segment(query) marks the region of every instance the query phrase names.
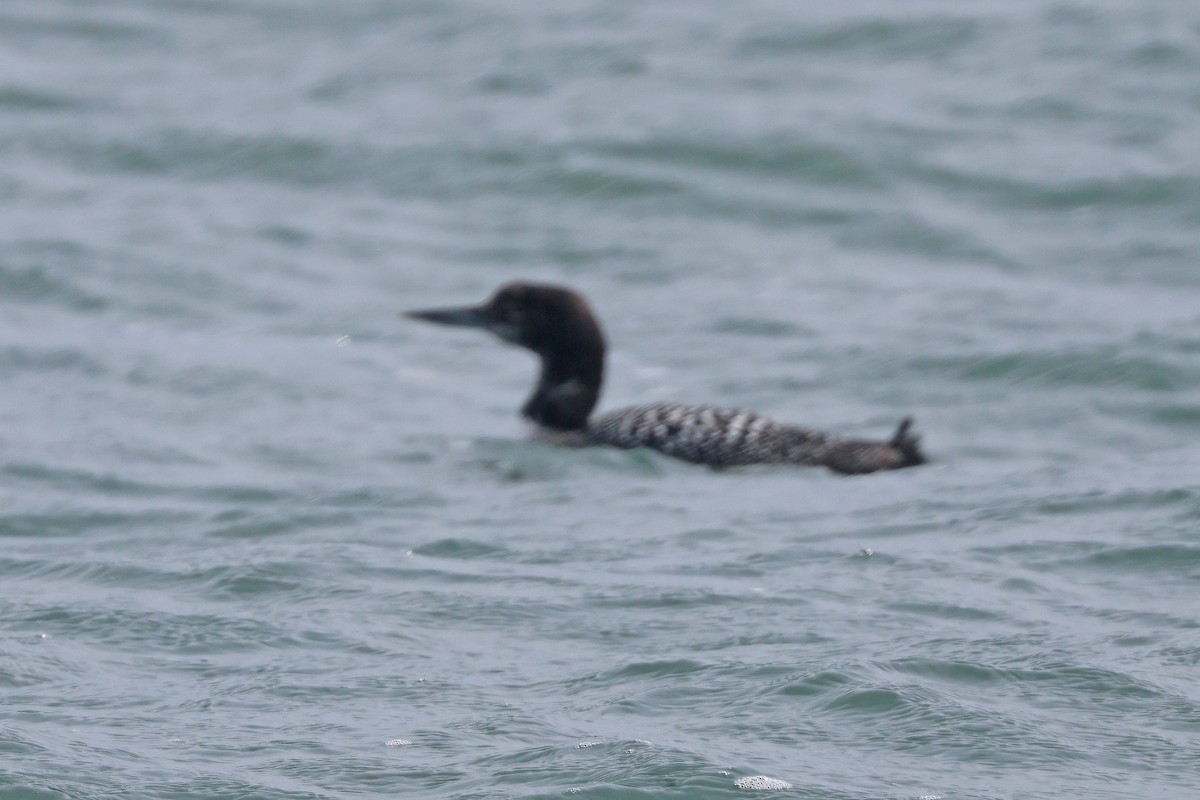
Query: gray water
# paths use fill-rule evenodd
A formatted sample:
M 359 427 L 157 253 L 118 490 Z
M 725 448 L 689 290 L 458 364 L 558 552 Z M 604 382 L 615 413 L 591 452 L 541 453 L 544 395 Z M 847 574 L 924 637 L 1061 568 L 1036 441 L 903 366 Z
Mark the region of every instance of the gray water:
M 0 798 L 712 798 L 758 796 L 753 775 L 789 783 L 772 796 L 803 798 L 1190 798 L 1200 785 L 1200 473 L 1200 6 L 1181 2 L 826 2 L 622 1 L 4 0 L 0 27 Z M 639 452 L 560 450 L 528 441 L 515 415 L 537 368 L 530 356 L 480 335 L 398 319 L 402 309 L 473 302 L 515 277 L 568 283 L 590 297 L 613 345 L 602 410 L 654 399 L 720 403 L 847 435 L 884 436 L 912 413 L 934 463 L 919 469 L 848 479 L 813 470 L 710 471 Z

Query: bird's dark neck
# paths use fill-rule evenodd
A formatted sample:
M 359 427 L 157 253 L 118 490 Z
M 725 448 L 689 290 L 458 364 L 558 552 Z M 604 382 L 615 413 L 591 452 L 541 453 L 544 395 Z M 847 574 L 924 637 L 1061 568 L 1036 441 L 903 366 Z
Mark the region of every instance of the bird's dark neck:
M 522 415 L 538 425 L 558 430 L 576 430 L 585 428 L 590 414 L 598 400 L 603 379 L 604 357 L 603 343 L 599 342 L 541 353 L 541 372 L 534 392 L 522 409 Z

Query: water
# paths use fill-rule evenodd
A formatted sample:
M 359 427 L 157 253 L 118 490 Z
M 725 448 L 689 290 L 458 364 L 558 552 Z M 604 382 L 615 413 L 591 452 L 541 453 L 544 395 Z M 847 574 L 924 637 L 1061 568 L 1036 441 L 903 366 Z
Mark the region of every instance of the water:
M 724 798 L 1128 798 L 1193 796 L 1200 781 L 1200 494 L 1194 441 L 1200 429 L 1200 11 L 1184 2 L 718 2 L 320 2 L 316 0 L 6 0 L 0 17 L 0 798 Z M 849 479 L 804 469 L 712 472 L 641 453 L 557 450 L 524 440 L 515 415 L 535 371 L 530 357 L 480 335 L 398 320 L 400 309 L 475 301 L 514 276 L 570 283 L 592 299 L 613 344 L 603 409 L 655 399 L 721 403 L 845 434 L 883 436 L 911 412 L 936 463 L 918 470 Z

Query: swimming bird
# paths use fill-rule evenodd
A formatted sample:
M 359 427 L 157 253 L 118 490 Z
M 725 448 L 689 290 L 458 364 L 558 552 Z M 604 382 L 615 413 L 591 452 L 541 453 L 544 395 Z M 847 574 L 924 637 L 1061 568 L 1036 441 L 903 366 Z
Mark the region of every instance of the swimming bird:
M 585 445 L 604 445 L 624 449 L 647 448 L 684 461 L 718 467 L 770 464 L 822 466 L 843 474 L 858 474 L 920 465 L 927 461 L 919 448 L 919 437 L 911 432 L 912 418 L 903 418 L 891 439 L 879 441 L 841 437 L 774 421 L 749 411 L 673 403 L 655 403 L 620 409 L 591 420 L 602 386 L 606 345 L 602 329 L 583 296 L 565 287 L 513 281 L 501 287 L 485 303 L 471 306 L 408 311 L 406 317 L 443 325 L 479 328 L 535 353 L 541 361 L 539 380 L 520 413 L 556 441 Z

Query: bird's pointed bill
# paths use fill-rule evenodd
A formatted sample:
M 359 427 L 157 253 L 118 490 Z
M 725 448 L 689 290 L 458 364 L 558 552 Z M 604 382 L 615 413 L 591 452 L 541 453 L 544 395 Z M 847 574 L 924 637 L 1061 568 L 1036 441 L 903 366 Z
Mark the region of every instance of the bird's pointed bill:
M 489 328 L 494 321 L 485 306 L 472 306 L 468 307 L 429 309 L 403 312 L 403 316 L 410 318 L 443 325 L 480 328 Z

